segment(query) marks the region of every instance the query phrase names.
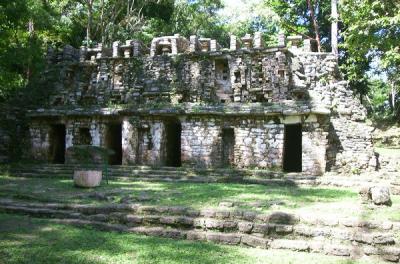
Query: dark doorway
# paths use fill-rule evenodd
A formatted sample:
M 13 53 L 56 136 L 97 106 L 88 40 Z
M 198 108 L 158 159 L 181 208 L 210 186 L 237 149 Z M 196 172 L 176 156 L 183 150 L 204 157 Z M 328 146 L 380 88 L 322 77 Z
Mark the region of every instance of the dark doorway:
M 92 139 L 90 131 L 90 129 L 85 127 L 81 127 L 82 128 L 79 128 L 78 145 L 91 145 L 92 143 Z
M 292 125 L 285 125 L 284 134 L 284 150 L 283 167 L 284 171 L 289 172 L 302 172 L 302 128 L 301 124 L 294 124 Z
M 180 167 L 181 165 L 181 126 L 180 122 L 176 121 L 175 122 L 171 121 L 167 122 L 165 127 L 166 133 L 166 166 Z
M 50 162 L 57 164 L 63 164 L 65 161 L 65 144 L 66 130 L 65 125 L 61 124 L 57 124 L 51 126 L 49 138 L 50 140 Z
M 122 128 L 121 124 L 108 124 L 107 127 L 105 139 L 105 147 L 113 151 L 113 153 L 109 158 L 109 164 L 114 165 L 121 165 L 122 163 Z
M 234 130 L 233 128 L 224 128 L 222 131 L 222 165 L 224 166 L 228 166 L 233 165 L 234 161 L 234 147 L 235 143 Z

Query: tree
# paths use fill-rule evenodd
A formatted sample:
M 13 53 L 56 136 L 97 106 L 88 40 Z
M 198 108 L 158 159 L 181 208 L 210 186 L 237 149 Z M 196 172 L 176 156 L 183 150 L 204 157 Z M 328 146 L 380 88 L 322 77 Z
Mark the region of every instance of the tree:
M 336 55 L 337 56 L 339 52 L 338 51 L 338 19 L 339 19 L 337 7 L 338 7 L 338 0 L 331 0 L 331 17 L 332 21 L 331 30 L 331 43 L 332 53 Z
M 345 26 L 343 32 L 344 42 L 342 46 L 346 51 L 345 62 L 342 67 L 345 72 L 347 77 L 351 82 L 356 83 L 368 79 L 367 72 L 372 72 L 387 79 L 391 87 L 390 91 L 388 91 L 388 97 L 391 97 L 394 112 L 399 118 L 400 114 L 396 95 L 399 89 L 400 79 L 400 49 L 398 43 L 400 43 L 400 2 L 389 0 L 343 0 L 340 6 L 341 18 L 342 22 Z M 358 66 L 361 62 L 365 65 L 362 67 Z
M 297 34 L 301 35 L 305 38 L 314 40 L 316 42 L 318 50 L 326 49 L 330 49 L 330 30 L 331 26 L 330 17 L 331 7 L 329 1 L 313 0 L 265 0 L 265 5 L 270 8 L 280 16 L 280 26 L 287 34 Z

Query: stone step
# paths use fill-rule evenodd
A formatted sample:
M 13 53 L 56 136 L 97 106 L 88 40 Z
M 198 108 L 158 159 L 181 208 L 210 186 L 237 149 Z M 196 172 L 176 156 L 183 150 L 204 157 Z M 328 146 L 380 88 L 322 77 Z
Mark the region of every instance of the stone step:
M 199 230 L 186 230 L 161 226 L 142 226 L 128 227 L 124 225 L 99 221 L 87 220 L 76 218 L 53 218 L 48 221 L 60 224 L 66 224 L 81 227 L 86 227 L 91 226 L 100 230 L 109 231 L 127 232 L 151 236 L 155 236 L 173 239 L 185 239 L 195 241 L 205 241 L 229 245 L 238 245 L 268 249 L 285 249 L 285 250 L 321 253 L 329 255 L 341 256 L 358 258 L 366 256 L 377 256 L 390 261 L 395 262 L 399 261 L 400 251 L 399 247 L 389 246 L 383 246 L 378 248 L 366 245 L 361 245 L 355 246 L 348 243 L 342 243 L 334 240 L 316 239 L 293 239 L 271 238 L 265 238 L 257 236 L 232 232 L 228 233 L 214 232 Z
M 368 232 L 370 238 L 375 239 L 374 244 L 390 243 L 394 243 L 391 234 L 387 232 L 391 230 L 399 231 L 400 227 L 399 223 L 368 221 L 358 221 L 346 218 L 334 222 L 316 218 L 307 221 L 294 215 L 281 212 L 275 212 L 264 214 L 257 214 L 251 211 L 235 210 L 208 208 L 200 210 L 196 210 L 189 207 L 177 206 L 156 206 L 142 205 L 138 203 L 134 204 L 119 204 L 91 205 L 71 204 L 49 203 L 29 203 L 19 202 L 9 199 L 0 199 L 0 206 L 5 208 L 12 207 L 56 211 L 77 213 L 84 217 L 122 223 L 146 223 L 151 224 L 156 223 L 177 226 L 191 226 L 195 228 L 210 229 L 218 229 L 222 231 L 234 229 L 240 232 L 249 233 L 253 232 L 266 235 L 267 234 L 275 233 L 284 235 L 293 233 L 299 235 L 308 237 L 325 236 L 331 236 L 337 239 L 348 240 L 353 240 L 360 239 L 359 232 Z M 386 237 L 387 242 L 382 242 L 384 237 Z M 378 242 L 378 236 L 381 242 Z
M 209 211 L 209 217 L 196 217 L 196 212 L 191 212 L 192 216 L 171 216 L 146 214 L 142 215 L 122 213 L 118 211 L 134 210 L 144 212 L 151 212 L 156 209 L 161 210 L 160 208 L 135 205 L 112 205 L 104 206 L 49 204 L 29 203 L 20 203 L 10 200 L 0 200 L 0 212 L 26 214 L 37 217 L 55 218 L 57 222 L 78 225 L 92 225 L 103 230 L 112 230 L 181 239 L 202 240 L 232 245 L 243 245 L 257 247 L 312 252 L 319 252 L 332 255 L 345 256 L 352 256 L 356 254 L 367 255 L 381 255 L 386 259 L 398 262 L 400 254 L 400 247 L 392 246 L 395 242 L 391 234 L 378 232 L 372 233 L 365 229 L 361 232 L 355 233 L 344 227 L 328 228 L 308 226 L 301 224 L 286 224 L 239 222 L 211 218 L 215 215 Z M 163 207 L 166 211 L 188 213 L 187 208 L 179 207 Z M 204 211 L 198 215 L 208 213 Z M 273 226 L 274 231 L 270 232 Z M 99 214 L 105 212 L 109 214 Z M 251 230 L 248 225 L 252 225 Z
M 371 221 L 361 220 L 355 217 L 351 218 L 323 217 L 316 217 L 308 214 L 299 216 L 282 212 L 259 213 L 227 207 L 195 209 L 185 206 L 166 206 L 144 205 L 140 203 L 107 204 L 99 205 L 72 204 L 56 203 L 29 202 L 22 202 L 11 199 L 0 199 L 0 205 L 15 205 L 32 208 L 43 208 L 55 210 L 72 210 L 87 215 L 117 213 L 144 215 L 178 216 L 181 217 L 194 217 L 243 221 L 253 221 L 265 223 L 303 224 L 307 226 L 329 227 L 356 228 L 361 229 L 370 233 L 379 230 L 386 232 L 391 230 L 396 231 L 400 231 L 400 222 L 382 221 Z
M 224 175 L 228 176 L 233 174 L 237 175 L 246 176 L 254 176 L 266 178 L 272 178 L 283 177 L 284 174 L 265 170 L 254 170 L 234 169 L 236 170 L 228 169 L 196 169 L 181 167 L 160 167 L 138 166 L 112 165 L 107 167 L 111 171 L 119 172 L 124 173 L 143 173 L 147 172 L 152 173 L 159 171 L 165 173 L 187 174 L 206 175 L 213 174 L 220 175 Z M 14 166 L 11 171 L 21 172 L 26 171 L 36 171 L 43 172 L 52 171 L 56 172 L 63 171 L 73 171 L 77 167 L 72 165 L 54 164 L 46 164 L 44 165 L 30 165 Z M 305 175 L 299 174 L 292 174 L 292 177 L 302 177 Z M 103 169 L 105 166 L 93 166 L 93 168 L 98 168 Z

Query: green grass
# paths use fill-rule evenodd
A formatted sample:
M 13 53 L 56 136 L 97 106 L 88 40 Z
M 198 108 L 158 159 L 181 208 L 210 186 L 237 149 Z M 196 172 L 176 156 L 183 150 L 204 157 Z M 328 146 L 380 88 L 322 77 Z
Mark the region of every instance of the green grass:
M 293 185 L 266 185 L 222 183 L 191 183 L 123 181 L 110 181 L 109 185 L 103 184 L 99 188 L 87 189 L 74 187 L 72 180 L 41 178 L 25 178 L 11 177 L 2 175 L 0 179 L 0 198 L 10 198 L 32 202 L 48 202 L 93 204 L 120 203 L 123 198 L 130 196 L 130 203 L 140 203 L 146 205 L 186 206 L 196 209 L 216 207 L 223 201 L 229 201 L 235 203 L 233 209 L 242 209 L 265 213 L 273 211 L 284 211 L 298 214 L 316 216 L 356 217 L 362 220 L 400 221 L 400 196 L 392 195 L 393 207 L 376 207 L 371 211 L 367 205 L 362 204 L 356 189 L 352 189 L 329 187 L 301 187 Z M 93 196 L 94 193 L 106 194 L 109 200 L 101 200 Z
M 96 264 L 111 263 L 194 263 L 216 263 L 220 264 L 229 263 L 239 264 L 244 263 L 306 263 L 310 264 L 345 263 L 366 263 L 365 261 L 359 262 L 347 259 L 319 254 L 307 253 L 301 253 L 279 250 L 267 250 L 220 245 L 204 242 L 181 241 L 169 239 L 150 237 L 132 234 L 99 231 L 88 228 L 77 228 L 65 225 L 55 224 L 47 220 L 30 218 L 25 216 L 16 216 L 4 214 L 0 214 L 0 264 L 27 263 L 31 264 L 62 263 L 92 263 Z
M 375 147 L 375 151 L 382 155 L 389 156 L 393 157 L 400 158 L 400 148 L 396 148 L 380 147 Z
M 300 187 L 292 185 L 267 185 L 220 183 L 193 183 L 145 182 L 133 182 L 110 181 L 109 185 L 104 184 L 100 187 L 95 189 L 84 189 L 74 187 L 71 180 L 39 178 L 19 178 L 0 176 L 0 197 L 8 197 L 16 199 L 47 202 L 88 203 L 105 203 L 89 195 L 95 192 L 108 194 L 111 202 L 119 202 L 123 197 L 130 196 L 133 200 L 144 204 L 167 205 L 181 205 L 199 209 L 205 207 L 215 207 L 222 201 L 233 201 L 239 208 L 266 211 L 272 209 L 296 209 L 316 203 L 326 203 L 347 200 L 353 200 L 357 197 L 357 193 L 347 189 L 316 187 Z

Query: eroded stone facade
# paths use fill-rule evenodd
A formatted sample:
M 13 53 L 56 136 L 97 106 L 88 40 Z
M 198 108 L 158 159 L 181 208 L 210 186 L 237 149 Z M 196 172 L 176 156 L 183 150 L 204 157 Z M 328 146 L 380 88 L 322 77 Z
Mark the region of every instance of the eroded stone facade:
M 349 170 L 374 169 L 376 164 L 369 128 L 365 123 L 365 110 L 338 74 L 336 58 L 332 54 L 311 52 L 308 40 L 299 48 L 299 38 L 290 38 L 293 44 L 288 48 L 284 35 L 280 35 L 276 47 L 263 47 L 261 32 L 254 36 L 247 35 L 242 38 L 231 36 L 230 47 L 223 50 L 215 40 L 191 36 L 189 40 L 179 35 L 157 38 L 152 41 L 149 51 L 140 41 L 115 42 L 110 49 L 100 45 L 95 48 L 82 47 L 78 50 L 68 46 L 61 51 L 49 50 L 48 57 L 49 66 L 46 72 L 46 81 L 53 89 L 48 105 L 41 109 L 31 111 L 31 139 L 33 156 L 37 159 L 54 161 L 55 145 L 64 144 L 66 149 L 71 146 L 85 144 L 108 147 L 122 154 L 114 163 L 134 165 L 257 168 L 289 171 L 301 171 L 306 174 L 319 175 L 328 170 Z M 65 138 L 50 135 L 58 132 L 65 125 Z

